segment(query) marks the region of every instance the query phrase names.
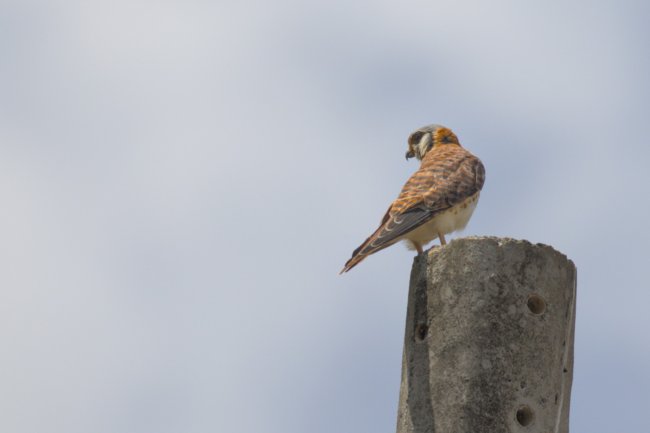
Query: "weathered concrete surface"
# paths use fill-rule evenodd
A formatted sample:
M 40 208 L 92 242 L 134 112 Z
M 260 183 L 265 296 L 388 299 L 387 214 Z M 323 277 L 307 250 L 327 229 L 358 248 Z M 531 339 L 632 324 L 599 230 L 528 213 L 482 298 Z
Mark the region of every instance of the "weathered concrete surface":
M 504 433 L 508 432 L 545 433 L 567 433 L 573 363 L 573 342 L 576 292 L 576 269 L 572 262 L 549 246 L 510 239 L 490 238 L 463 238 L 437 248 L 416 258 L 412 271 L 408 304 L 397 429 L 397 433 Z

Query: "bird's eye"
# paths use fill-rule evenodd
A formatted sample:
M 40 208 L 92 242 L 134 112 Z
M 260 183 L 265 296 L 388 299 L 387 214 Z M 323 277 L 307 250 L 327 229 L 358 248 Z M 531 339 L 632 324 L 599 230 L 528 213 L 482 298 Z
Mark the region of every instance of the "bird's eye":
M 416 132 L 415 132 L 409 137 L 408 142 L 409 144 L 414 145 L 419 143 L 424 133 L 420 131 Z

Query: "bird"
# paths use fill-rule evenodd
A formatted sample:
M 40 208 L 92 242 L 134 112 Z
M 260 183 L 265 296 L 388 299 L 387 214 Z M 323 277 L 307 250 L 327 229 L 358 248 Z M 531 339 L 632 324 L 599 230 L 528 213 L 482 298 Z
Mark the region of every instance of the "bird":
M 422 254 L 424 246 L 436 238 L 440 240 L 440 245 L 446 245 L 445 235 L 465 228 L 478 202 L 480 193 L 485 181 L 485 168 L 480 159 L 462 147 L 456 135 L 447 127 L 435 123 L 418 129 L 409 135 L 406 159 L 414 157 L 421 162 L 419 169 L 407 180 L 396 200 L 392 202 L 382 219 L 378 228 L 357 248 L 353 251 L 352 256 L 345 264 L 340 274 L 347 272 L 369 256 L 400 241 L 405 241 L 408 248 Z

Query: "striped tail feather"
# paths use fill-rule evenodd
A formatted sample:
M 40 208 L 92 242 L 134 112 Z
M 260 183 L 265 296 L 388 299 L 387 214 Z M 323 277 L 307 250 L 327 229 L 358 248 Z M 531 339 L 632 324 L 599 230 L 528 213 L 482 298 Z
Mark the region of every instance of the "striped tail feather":
M 340 274 L 347 272 L 367 257 L 372 254 L 390 246 L 403 239 L 405 234 L 423 224 L 432 218 L 434 214 L 428 210 L 420 208 L 414 208 L 398 215 L 391 215 L 388 211 L 382 221 L 380 227 L 353 252 L 351 257 L 346 263 Z
M 370 255 L 383 249 L 399 241 L 399 239 L 395 239 L 394 241 L 389 243 L 385 243 L 379 246 L 374 246 L 370 243 L 374 240 L 376 234 L 381 231 L 381 227 L 376 233 L 371 236 L 360 246 L 352 252 L 352 257 L 345 263 L 344 268 L 340 271 L 339 275 L 347 272 L 358 264 Z

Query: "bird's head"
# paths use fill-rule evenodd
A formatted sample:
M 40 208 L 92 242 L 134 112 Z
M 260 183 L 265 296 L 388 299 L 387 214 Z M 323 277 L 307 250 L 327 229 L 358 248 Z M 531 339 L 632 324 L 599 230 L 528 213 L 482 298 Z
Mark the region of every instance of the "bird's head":
M 406 159 L 414 157 L 421 161 L 427 153 L 432 149 L 439 146 L 450 145 L 460 146 L 458 139 L 454 133 L 450 129 L 440 125 L 434 124 L 422 127 L 411 133 L 408 139 L 408 149 L 406 153 Z

